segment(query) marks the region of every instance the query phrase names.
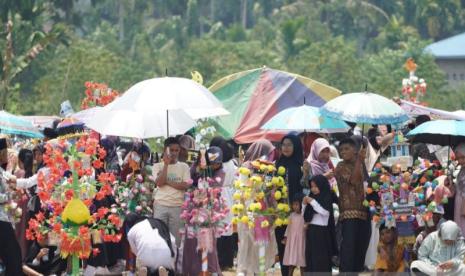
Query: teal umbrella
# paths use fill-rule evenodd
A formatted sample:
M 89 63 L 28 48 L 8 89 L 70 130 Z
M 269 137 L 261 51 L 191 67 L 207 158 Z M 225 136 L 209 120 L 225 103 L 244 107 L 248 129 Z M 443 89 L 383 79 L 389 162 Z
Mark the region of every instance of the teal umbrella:
M 288 108 L 275 115 L 261 127 L 262 129 L 273 130 L 280 130 L 287 131 L 291 130 L 300 131 L 306 131 L 320 133 L 337 133 L 346 132 L 351 128 L 343 121 L 325 116 L 320 113 L 320 109 L 316 107 L 305 105 Z
M 0 133 L 19 135 L 25 136 L 33 138 L 42 138 L 43 134 L 29 121 L 18 116 L 13 115 L 3 110 L 0 113 Z
M 397 104 L 388 98 L 369 92 L 359 92 L 357 93 L 347 93 L 333 99 L 326 103 L 321 109 L 321 114 L 331 117 L 350 122 L 365 124 L 390 124 L 397 125 L 406 122 L 409 118 L 405 111 Z
M 419 142 L 438 145 L 447 146 L 455 146 L 465 141 L 465 121 L 445 120 L 438 120 L 434 121 L 425 122 L 409 132 L 406 136 L 413 142 Z

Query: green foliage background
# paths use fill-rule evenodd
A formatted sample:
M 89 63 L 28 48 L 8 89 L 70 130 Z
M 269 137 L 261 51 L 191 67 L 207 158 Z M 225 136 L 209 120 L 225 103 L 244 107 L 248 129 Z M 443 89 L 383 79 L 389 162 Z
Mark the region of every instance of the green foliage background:
M 83 95 L 85 81 L 105 82 L 112 88 L 123 91 L 140 80 L 163 75 L 190 77 L 190 72 L 196 70 L 201 73 L 207 86 L 223 76 L 240 71 L 266 66 L 307 76 L 336 87 L 345 92 L 362 91 L 367 83 L 369 90 L 388 96 L 400 95 L 401 79 L 408 75 L 402 67 L 407 57 L 414 57 L 418 65 L 417 75 L 426 79 L 429 86 L 426 99 L 431 106 L 451 110 L 465 108 L 465 87 L 452 89 L 446 85 L 444 74 L 434 62 L 433 58 L 422 51 L 430 43 L 462 32 L 465 28 L 465 0 L 410 0 L 398 1 L 371 0 L 367 1 L 347 0 L 154 0 L 1 0 L 0 5 L 0 16 L 2 27 L 0 31 L 1 77 L 0 93 L 7 96 L 8 102 L 2 103 L 8 111 L 23 114 L 58 114 L 60 102 L 69 98 L 77 110 Z M 6 25 L 9 19 L 12 24 L 12 48 L 8 48 Z M 42 43 L 42 49 L 32 58 L 24 58 L 37 43 Z M 7 51 L 12 49 L 13 59 L 8 62 Z

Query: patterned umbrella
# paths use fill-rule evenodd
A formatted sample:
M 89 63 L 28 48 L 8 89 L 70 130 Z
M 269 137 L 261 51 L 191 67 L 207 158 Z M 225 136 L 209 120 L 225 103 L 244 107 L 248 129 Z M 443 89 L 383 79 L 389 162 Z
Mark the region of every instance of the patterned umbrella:
M 42 138 L 43 134 L 29 121 L 18 116 L 16 116 L 3 110 L 0 113 L 0 133 L 19 135 L 25 136 L 33 138 Z
M 289 108 L 282 111 L 276 115 L 263 126 L 262 129 L 277 130 L 285 130 L 306 131 L 318 133 L 339 133 L 346 132 L 351 128 L 343 121 L 321 115 L 319 108 L 311 106 L 303 105 L 302 106 Z
M 321 109 L 322 114 L 330 117 L 356 123 L 369 124 L 401 124 L 409 119 L 408 115 L 402 109 L 399 105 L 389 99 L 374 93 L 366 92 L 361 92 L 357 93 L 351 93 L 345 94 L 334 99 L 325 104 Z
M 263 67 L 233 74 L 220 79 L 209 88 L 231 114 L 218 118 L 215 121 L 221 134 L 226 137 L 233 137 L 237 143 L 250 143 L 262 138 L 269 139 L 275 141 L 281 138 L 282 134 L 261 129 L 261 127 L 275 115 L 287 108 L 300 106 L 305 100 L 307 104 L 318 107 L 322 106 L 327 101 L 340 95 L 340 91 L 332 87 L 308 78 L 295 74 Z

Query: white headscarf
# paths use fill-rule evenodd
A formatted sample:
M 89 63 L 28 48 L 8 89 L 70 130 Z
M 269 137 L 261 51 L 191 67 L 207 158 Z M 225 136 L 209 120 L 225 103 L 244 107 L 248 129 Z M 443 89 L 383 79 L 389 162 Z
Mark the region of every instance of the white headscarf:
M 451 240 L 455 241 L 459 239 L 462 235 L 461 231 L 458 225 L 453 221 L 449 220 L 441 224 L 440 229 L 440 235 L 442 240 Z

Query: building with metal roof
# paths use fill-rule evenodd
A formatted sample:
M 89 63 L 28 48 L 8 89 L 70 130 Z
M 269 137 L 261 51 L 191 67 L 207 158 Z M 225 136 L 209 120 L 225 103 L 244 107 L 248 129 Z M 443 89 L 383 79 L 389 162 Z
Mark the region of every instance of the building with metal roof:
M 460 34 L 438 41 L 429 45 L 425 49 L 425 51 L 432 54 L 435 58 L 437 63 L 442 70 L 446 73 L 446 77 L 449 85 L 453 87 L 457 87 L 465 85 L 465 32 Z

